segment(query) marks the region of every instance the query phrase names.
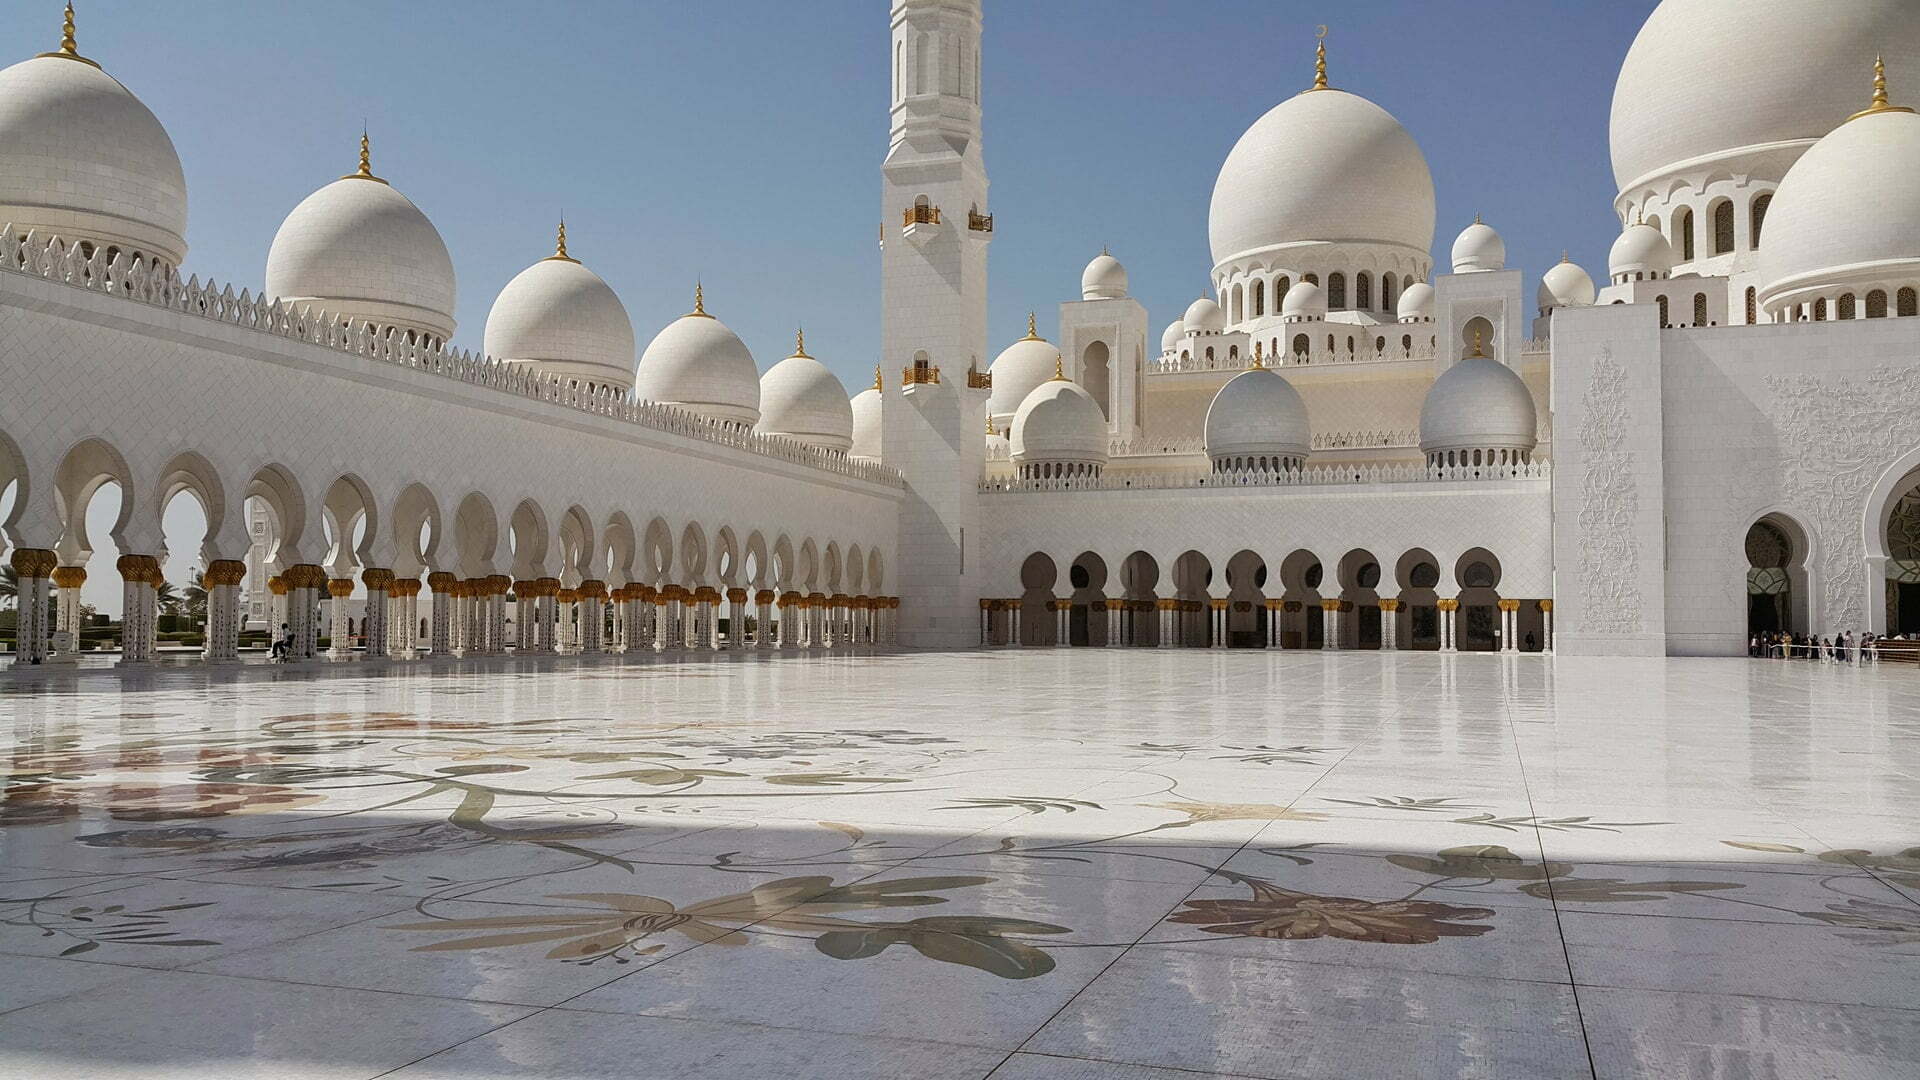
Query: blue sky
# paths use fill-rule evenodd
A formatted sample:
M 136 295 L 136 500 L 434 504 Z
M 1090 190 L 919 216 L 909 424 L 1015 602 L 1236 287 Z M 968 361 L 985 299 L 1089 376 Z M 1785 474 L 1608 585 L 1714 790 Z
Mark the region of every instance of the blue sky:
M 342 0 L 300 4 L 78 0 L 80 49 L 140 96 L 166 125 L 183 159 L 191 200 L 187 271 L 258 289 L 271 237 L 285 213 L 315 188 L 352 169 L 363 119 L 372 133 L 375 169 L 421 206 L 443 233 L 459 274 L 458 344 L 477 349 L 490 300 L 519 269 L 550 252 L 555 219 L 565 211 L 572 252 L 605 277 L 626 303 L 641 343 L 690 306 L 694 278 L 704 278 L 710 308 L 743 336 L 764 369 L 790 351 L 794 324 L 805 323 L 809 348 L 856 390 L 869 380 L 879 347 L 878 167 L 886 144 L 887 18 L 884 0 L 673 2 Z M 1331 81 L 1395 113 L 1427 154 L 1437 186 L 1436 264 L 1477 212 L 1504 234 L 1511 263 L 1534 279 L 1566 250 L 1598 278 L 1615 231 L 1606 120 L 1618 64 L 1655 0 L 1346 0 L 1337 6 L 1270 0 L 987 0 L 983 57 L 985 150 L 997 227 L 990 262 L 991 351 L 1024 334 L 1026 311 L 1037 308 L 1045 334 L 1058 301 L 1076 298 L 1080 268 L 1105 244 L 1124 262 L 1156 333 L 1202 290 L 1210 264 L 1205 216 L 1216 169 L 1241 132 L 1267 109 L 1311 82 L 1314 25 L 1328 21 Z M 0 9 L 4 62 L 56 47 L 61 16 L 55 0 L 17 0 Z

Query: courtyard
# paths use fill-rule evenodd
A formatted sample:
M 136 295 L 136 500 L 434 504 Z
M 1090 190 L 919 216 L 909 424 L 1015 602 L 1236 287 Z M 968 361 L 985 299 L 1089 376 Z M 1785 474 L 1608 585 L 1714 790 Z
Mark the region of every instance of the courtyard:
M 1920 1073 L 1920 686 L 1915 669 L 1768 661 L 1249 651 L 1035 649 L 979 652 L 517 660 L 448 664 L 67 671 L 0 681 L 8 776 L 0 801 L 0 1075 L 40 1078 L 879 1077 L 1144 1080 L 1435 1077 L 1909 1077 Z

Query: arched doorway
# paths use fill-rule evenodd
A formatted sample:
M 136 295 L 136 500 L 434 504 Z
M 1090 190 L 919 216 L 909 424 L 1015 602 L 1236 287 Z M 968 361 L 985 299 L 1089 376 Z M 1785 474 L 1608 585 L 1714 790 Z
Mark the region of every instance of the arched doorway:
M 1057 564 L 1046 553 L 1034 552 L 1024 562 L 1020 571 L 1022 591 L 1020 598 L 1019 641 L 1008 640 L 1010 644 L 1052 645 L 1055 637 L 1054 617 L 1049 607 L 1055 598 L 1053 589 L 1058 576 Z M 1014 627 L 1008 626 L 1004 632 L 1011 633 Z
M 1907 491 L 1891 505 L 1885 530 L 1888 558 L 1885 575 L 1886 632 L 1891 635 L 1920 634 L 1920 487 L 1909 487 Z
M 1267 579 L 1267 568 L 1263 559 L 1252 550 L 1242 550 L 1231 557 L 1226 566 L 1229 606 L 1227 620 L 1229 648 L 1263 648 L 1267 643 L 1267 624 L 1264 589 Z
M 1160 573 L 1157 560 L 1143 550 L 1129 554 L 1121 566 L 1121 584 L 1126 604 L 1123 632 L 1124 644 L 1136 646 L 1155 646 L 1158 642 L 1155 604 L 1157 599 L 1155 591 Z
M 1104 558 L 1090 551 L 1077 556 L 1069 570 L 1069 582 L 1072 589 L 1069 628 L 1070 633 L 1069 644 L 1077 646 L 1103 646 L 1108 644 L 1108 617 L 1106 613 L 1104 588 L 1109 574 Z
M 1281 621 L 1281 645 L 1282 649 L 1323 648 L 1324 614 L 1320 589 L 1324 574 L 1323 568 L 1316 554 L 1305 550 L 1295 550 L 1284 559 L 1281 566 L 1283 609 Z
M 1744 542 L 1747 565 L 1745 576 L 1748 636 L 1804 632 L 1804 619 L 1797 617 L 1796 608 L 1804 608 L 1805 592 L 1804 571 L 1800 567 L 1807 546 L 1797 539 L 1798 529 L 1782 519 L 1770 517 L 1754 522 L 1748 530 Z
M 1438 559 L 1425 549 L 1415 548 L 1404 553 L 1397 564 L 1395 577 L 1399 584 L 1397 622 L 1403 626 L 1403 647 L 1412 650 L 1437 651 L 1440 647 L 1437 586 L 1440 578 Z
M 1342 606 L 1338 630 L 1340 647 L 1351 649 L 1380 649 L 1382 634 L 1380 599 L 1377 590 L 1381 580 L 1381 567 L 1372 553 L 1362 549 L 1354 549 L 1343 556 L 1339 565 L 1340 598 Z
M 1475 548 L 1462 555 L 1456 565 L 1456 579 L 1459 585 L 1459 611 L 1455 634 L 1455 647 L 1460 651 L 1497 651 L 1500 647 L 1501 613 L 1498 606 L 1500 595 L 1496 590 L 1501 576 L 1500 562 L 1485 548 Z

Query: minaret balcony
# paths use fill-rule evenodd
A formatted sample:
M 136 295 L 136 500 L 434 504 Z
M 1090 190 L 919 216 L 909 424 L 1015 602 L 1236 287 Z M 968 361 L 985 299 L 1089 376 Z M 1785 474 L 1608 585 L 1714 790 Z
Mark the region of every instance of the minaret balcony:
M 942 216 L 939 208 L 931 205 L 916 204 L 908 207 L 903 211 L 903 233 L 910 240 L 923 241 L 938 233 L 942 227 Z
M 968 229 L 976 233 L 989 234 L 993 233 L 994 223 L 993 214 L 982 214 L 976 211 L 969 211 L 968 218 Z

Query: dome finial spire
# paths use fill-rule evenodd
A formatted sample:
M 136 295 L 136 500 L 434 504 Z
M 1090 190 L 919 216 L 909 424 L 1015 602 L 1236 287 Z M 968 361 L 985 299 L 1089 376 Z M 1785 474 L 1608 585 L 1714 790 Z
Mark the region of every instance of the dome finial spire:
M 1249 370 L 1259 369 L 1264 367 L 1262 351 L 1263 343 L 1257 340 L 1253 344 L 1251 359 Z
M 42 57 L 48 57 L 75 60 L 97 67 L 97 63 L 80 55 L 77 50 L 75 31 L 75 13 L 71 0 L 65 4 L 61 39 L 58 51 L 38 54 Z
M 1468 358 L 1481 357 L 1485 356 L 1483 349 L 1483 331 L 1478 328 L 1474 330 L 1473 350 Z
M 1330 89 L 1327 73 L 1326 52 L 1325 40 L 1329 29 L 1323 24 L 1318 26 L 1316 36 L 1317 40 L 1316 53 L 1315 77 L 1311 90 L 1323 90 Z
M 796 332 L 796 347 L 793 355 L 797 357 L 808 357 L 804 345 L 804 328 L 797 325 Z
M 561 217 L 558 223 L 555 253 L 547 258 L 551 261 L 578 262 L 569 256 L 567 248 L 567 237 L 564 217 Z
M 692 317 L 713 318 L 710 314 L 705 311 L 704 304 L 703 283 L 697 279 L 694 310 L 685 317 Z
M 874 381 L 872 389 L 876 391 L 883 391 L 884 389 L 882 378 L 882 368 L 877 363 L 874 372 Z
M 1893 112 L 1913 113 L 1913 108 L 1891 106 L 1890 102 L 1885 69 L 1884 58 L 1877 56 L 1875 60 L 1872 95 L 1869 107 L 1851 116 L 1849 120 L 1880 113 Z
M 1057 353 L 1055 363 L 1055 371 L 1051 381 L 1066 381 L 1066 377 L 1063 370 L 1063 359 L 1061 355 Z
M 998 434 L 993 423 L 991 414 L 988 414 L 986 418 L 985 435 L 989 437 L 995 436 Z
M 1029 312 L 1027 336 L 1022 340 L 1041 340 L 1037 333 L 1035 313 Z
M 380 183 L 387 183 L 372 173 L 370 163 L 370 137 L 364 124 L 360 141 L 358 165 L 357 171 L 342 178 L 345 179 L 356 179 L 369 180 Z

